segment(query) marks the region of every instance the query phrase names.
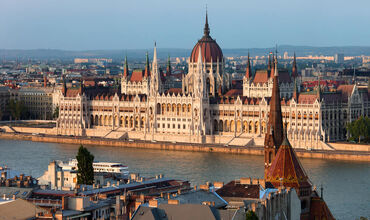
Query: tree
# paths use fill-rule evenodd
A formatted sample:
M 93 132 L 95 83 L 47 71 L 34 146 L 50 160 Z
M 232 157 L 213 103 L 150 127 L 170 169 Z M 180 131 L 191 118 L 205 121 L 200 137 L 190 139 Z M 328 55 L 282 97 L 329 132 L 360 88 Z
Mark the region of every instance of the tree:
M 59 106 L 57 106 L 54 111 L 53 115 L 53 119 L 57 119 L 59 116 Z
M 16 120 L 25 119 L 27 119 L 28 114 L 27 110 L 22 101 L 11 99 L 9 102 L 8 107 L 10 111 L 11 116 Z
M 258 217 L 254 211 L 250 210 L 246 213 L 246 220 L 258 220 Z
M 363 138 L 364 142 L 370 142 L 370 120 L 368 117 L 364 117 L 362 116 L 357 120 L 352 122 L 347 125 L 347 130 L 350 134 L 350 136 L 349 140 L 358 141 L 359 144 Z
M 94 174 L 93 167 L 94 155 L 93 155 L 82 145 L 81 144 L 76 157 L 78 164 L 77 184 L 81 184 L 92 185 L 94 180 Z

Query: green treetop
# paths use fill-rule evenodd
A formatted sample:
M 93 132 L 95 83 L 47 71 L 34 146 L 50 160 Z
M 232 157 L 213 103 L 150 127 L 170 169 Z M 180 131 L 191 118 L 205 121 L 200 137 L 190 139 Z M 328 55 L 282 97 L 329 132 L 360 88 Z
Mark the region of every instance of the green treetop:
M 86 148 L 81 145 L 78 151 L 76 158 L 78 162 L 78 173 L 77 177 L 78 177 L 77 183 L 80 184 L 92 185 L 94 180 L 94 174 L 93 167 L 94 155 L 91 154 Z

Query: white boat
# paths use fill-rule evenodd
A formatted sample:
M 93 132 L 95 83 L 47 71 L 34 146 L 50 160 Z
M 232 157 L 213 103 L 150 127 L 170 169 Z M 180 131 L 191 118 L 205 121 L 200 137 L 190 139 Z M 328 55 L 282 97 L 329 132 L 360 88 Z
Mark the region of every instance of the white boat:
M 126 176 L 129 174 L 128 167 L 122 164 L 123 163 L 109 162 L 93 162 L 93 165 L 94 173 L 107 173 L 120 174 L 124 176 Z M 78 163 L 77 159 L 70 159 L 67 164 L 62 161 L 58 161 L 58 165 L 64 170 L 77 170 L 78 168 Z

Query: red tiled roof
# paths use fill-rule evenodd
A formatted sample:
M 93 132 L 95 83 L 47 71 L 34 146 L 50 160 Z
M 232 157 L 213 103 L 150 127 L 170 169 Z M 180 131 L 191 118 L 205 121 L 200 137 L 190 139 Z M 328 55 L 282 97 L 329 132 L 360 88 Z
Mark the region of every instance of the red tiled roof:
M 134 70 L 132 73 L 130 80 L 132 82 L 141 82 L 142 80 L 144 71 L 142 70 Z
M 255 76 L 253 80 L 253 82 L 257 84 L 258 83 L 267 83 L 269 78 L 268 75 L 268 71 L 266 70 L 256 70 Z
M 216 193 L 222 197 L 229 197 L 248 198 L 259 198 L 259 194 L 260 186 L 258 185 L 249 185 L 237 183 L 236 184 L 234 180 L 225 185 L 221 188 L 217 190 L 216 189 Z
M 228 91 L 224 96 L 229 97 L 233 97 L 242 96 L 243 94 L 243 90 L 241 89 L 232 89 Z
M 182 89 L 180 88 L 171 88 L 167 90 L 166 93 L 169 94 L 167 93 L 172 94 L 177 94 L 175 95 L 180 94 L 182 93 Z
M 217 62 L 218 59 L 220 63 L 223 58 L 223 54 L 221 49 L 215 40 L 214 40 L 209 36 L 205 36 L 200 40 L 199 40 L 192 50 L 190 58 L 190 62 L 197 62 L 199 51 L 200 46 L 202 50 L 201 53 L 203 61 L 208 62 Z
M 301 104 L 313 104 L 316 100 L 318 97 L 318 95 L 316 94 L 299 94 L 298 99 L 298 103 Z
M 290 83 L 292 82 L 289 72 L 285 70 L 281 70 L 280 72 L 279 70 L 279 83 Z
M 285 137 L 276 155 L 274 160 L 273 160 L 270 168 L 268 171 L 266 181 L 272 183 L 275 187 L 279 187 L 282 183 L 286 187 L 292 187 L 298 190 L 302 187 L 311 187 L 311 183 L 309 181 L 308 177 L 301 164 L 294 150 L 291 146 L 287 138 Z
M 327 103 L 334 103 L 339 102 L 337 103 L 344 101 L 346 102 L 348 100 L 342 97 L 344 96 L 340 93 L 323 93 L 321 96 L 323 100 Z
M 348 97 L 350 97 L 354 87 L 354 85 L 340 85 L 337 89 L 338 92 L 339 90 L 342 94 L 342 100 L 344 101 L 348 101 Z
M 310 206 L 309 220 L 323 219 L 330 220 L 335 220 L 335 219 L 332 214 L 326 203 L 323 199 L 318 196 L 314 196 L 316 197 L 311 197 Z
M 85 79 L 84 84 L 84 85 L 88 87 L 92 86 L 90 87 L 95 86 L 95 81 L 91 80 L 88 81 L 86 80 Z
M 78 94 L 79 93 L 79 89 L 77 88 L 68 88 L 66 93 L 66 97 L 76 97 Z

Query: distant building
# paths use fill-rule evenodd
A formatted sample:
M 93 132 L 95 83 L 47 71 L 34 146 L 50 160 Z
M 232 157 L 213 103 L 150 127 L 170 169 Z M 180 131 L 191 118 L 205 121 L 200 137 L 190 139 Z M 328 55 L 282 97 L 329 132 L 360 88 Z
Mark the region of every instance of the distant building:
M 10 99 L 21 101 L 25 106 L 27 110 L 30 114 L 30 119 L 52 120 L 54 111 L 58 105 L 59 99 L 59 93 L 55 91 L 59 89 L 48 87 L 24 87 L 17 90 L 10 90 Z
M 334 62 L 337 63 L 337 64 L 345 62 L 344 61 L 344 54 L 342 53 L 338 53 L 334 55 Z
M 43 185 L 46 186 L 51 189 L 60 190 L 72 190 L 76 187 L 77 183 L 77 171 L 75 170 L 65 170 L 61 168 L 63 167 L 58 166 L 57 162 L 53 160 L 48 166 L 48 170 L 38 179 L 39 183 L 39 185 Z
M 9 90 L 11 90 L 7 87 L 0 87 L 0 120 L 2 120 L 4 118 L 8 118 L 9 116 L 9 109 L 7 108 L 10 98 L 10 94 Z
M 283 56 L 285 60 L 289 59 L 288 52 L 284 52 L 284 56 Z

